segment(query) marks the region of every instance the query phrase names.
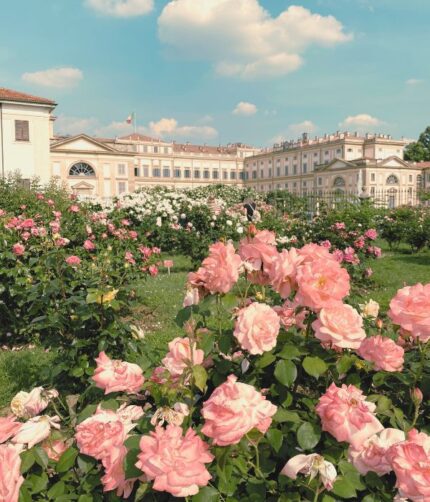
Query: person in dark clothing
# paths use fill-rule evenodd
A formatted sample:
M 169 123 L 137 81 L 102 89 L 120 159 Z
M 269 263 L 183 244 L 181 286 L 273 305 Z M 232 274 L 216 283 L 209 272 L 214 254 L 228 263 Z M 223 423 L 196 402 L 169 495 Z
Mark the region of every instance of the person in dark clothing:
M 251 199 L 246 199 L 244 202 L 244 207 L 246 211 L 246 215 L 249 222 L 252 222 L 256 208 L 256 203 Z

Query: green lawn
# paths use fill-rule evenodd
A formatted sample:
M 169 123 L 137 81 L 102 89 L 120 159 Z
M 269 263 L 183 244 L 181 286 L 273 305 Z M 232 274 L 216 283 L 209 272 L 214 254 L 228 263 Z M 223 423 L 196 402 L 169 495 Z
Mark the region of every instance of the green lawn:
M 166 344 L 176 336 L 181 336 L 182 332 L 176 325 L 174 321 L 176 314 L 181 307 L 184 294 L 184 287 L 191 263 L 187 257 L 179 256 L 173 256 L 174 265 L 170 277 L 164 269 L 157 277 L 149 278 L 142 286 L 143 305 L 136 311 L 133 322 L 142 326 L 147 335 L 144 342 L 160 349 L 160 356 L 164 353 Z M 382 258 L 371 263 L 374 270 L 373 285 L 366 296 L 379 302 L 384 310 L 388 307 L 389 302 L 399 288 L 419 282 L 430 283 L 430 251 L 426 250 L 417 254 L 411 254 L 406 247 L 395 251 L 390 251 L 386 245 L 379 243 L 383 246 L 384 254 Z M 50 363 L 52 356 L 38 349 L 15 352 L 0 351 L 0 409 L 8 404 L 12 396 L 20 390 L 30 388 L 38 384 L 38 375 L 42 368 Z

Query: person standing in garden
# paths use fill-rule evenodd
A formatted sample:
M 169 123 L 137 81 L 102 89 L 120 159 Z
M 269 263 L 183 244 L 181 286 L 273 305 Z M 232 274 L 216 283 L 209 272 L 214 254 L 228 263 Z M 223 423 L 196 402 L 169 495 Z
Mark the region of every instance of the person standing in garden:
M 207 202 L 208 206 L 212 213 L 213 214 L 217 216 L 220 214 L 222 208 L 221 207 L 221 206 L 215 197 L 213 195 L 209 197 Z
M 248 198 L 244 201 L 244 207 L 246 211 L 246 215 L 249 222 L 253 221 L 255 210 L 256 212 L 256 204 L 252 199 Z

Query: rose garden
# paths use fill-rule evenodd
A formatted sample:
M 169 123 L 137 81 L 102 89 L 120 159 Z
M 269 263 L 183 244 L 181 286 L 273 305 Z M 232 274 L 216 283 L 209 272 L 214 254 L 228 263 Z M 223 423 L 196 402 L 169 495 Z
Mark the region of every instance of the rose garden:
M 233 502 L 237 501 L 326 502 L 353 500 L 368 502 L 430 501 L 430 209 L 426 205 L 388 210 L 362 201 L 320 206 L 318 214 L 306 215 L 302 199 L 288 195 L 264 197 L 248 190 L 219 186 L 180 191 L 153 188 L 104 204 L 81 202 L 56 185 L 25 189 L 11 178 L 0 183 L 0 501 L 156 501 Z M 253 197 L 258 210 L 253 221 L 247 219 L 242 200 Z M 208 204 L 208 198 L 216 201 L 215 209 Z

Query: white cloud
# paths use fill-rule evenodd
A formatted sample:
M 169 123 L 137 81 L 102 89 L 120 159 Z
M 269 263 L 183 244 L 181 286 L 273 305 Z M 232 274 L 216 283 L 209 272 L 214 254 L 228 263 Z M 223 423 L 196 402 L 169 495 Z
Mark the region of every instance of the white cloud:
M 423 83 L 423 80 L 421 79 L 412 78 L 407 80 L 406 79 L 406 84 L 412 86 L 418 85 Z
M 280 143 L 284 142 L 288 140 L 295 140 L 304 133 L 313 134 L 318 128 L 312 121 L 308 120 L 304 120 L 303 122 L 292 124 L 289 125 L 284 133 L 279 134 L 271 139 L 269 143 Z
M 149 127 L 149 133 L 158 137 L 176 138 L 177 137 L 184 138 L 182 137 L 198 139 L 212 139 L 218 136 L 218 131 L 213 127 L 205 125 L 198 126 L 192 125 L 188 125 L 180 126 L 175 118 L 163 118 L 156 122 L 150 122 Z
M 239 102 L 235 108 L 232 113 L 235 115 L 249 116 L 254 115 L 257 113 L 257 107 L 254 103 L 245 102 L 241 101 L 243 102 Z
M 59 115 L 54 123 L 54 127 L 57 134 L 62 135 L 74 135 L 82 133 L 92 134 L 94 130 L 98 123 L 97 119 L 93 118 L 81 118 L 63 115 Z
M 81 70 L 73 67 L 64 67 L 60 68 L 54 68 L 42 71 L 24 73 L 22 76 L 23 81 L 42 86 L 56 88 L 64 88 L 73 87 L 79 83 L 83 78 L 83 74 Z
M 353 127 L 358 129 L 360 131 L 370 127 L 375 127 L 383 125 L 385 123 L 381 120 L 368 114 L 359 114 L 354 116 L 348 116 L 344 121 L 339 124 L 340 127 L 349 128 Z
M 154 6 L 154 0 L 86 0 L 85 2 L 87 6 L 99 13 L 104 15 L 123 18 L 139 16 L 147 14 L 153 10 Z
M 296 70 L 303 64 L 302 54 L 310 46 L 315 45 L 328 47 L 352 40 L 352 35 L 345 32 L 343 26 L 335 17 L 316 14 L 301 6 L 290 6 L 277 17 L 273 17 L 260 4 L 258 0 L 172 0 L 164 8 L 158 20 L 160 40 L 175 50 L 181 56 L 210 61 L 218 73 L 225 76 L 235 76 L 243 78 L 268 77 L 283 75 Z

